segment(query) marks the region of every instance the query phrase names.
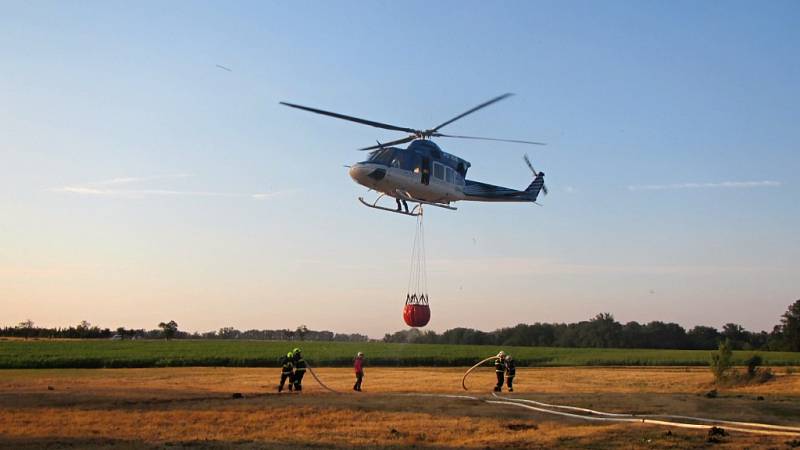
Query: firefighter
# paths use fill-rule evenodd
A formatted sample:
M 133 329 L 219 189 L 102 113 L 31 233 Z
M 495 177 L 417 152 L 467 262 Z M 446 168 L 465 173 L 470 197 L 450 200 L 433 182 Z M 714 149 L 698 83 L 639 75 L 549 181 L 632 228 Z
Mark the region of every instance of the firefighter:
M 505 358 L 506 364 L 506 384 L 509 392 L 513 392 L 513 382 L 515 375 L 515 364 L 512 356 L 507 354 Z
M 282 370 L 281 374 L 280 383 L 278 387 L 278 392 L 282 392 L 285 383 L 288 379 L 289 384 L 288 387 L 291 392 L 293 389 L 293 353 L 289 352 L 286 356 L 280 358 L 280 362 L 282 366 Z
M 361 392 L 361 387 L 362 381 L 364 374 L 363 364 L 364 356 L 363 352 L 358 352 L 354 363 L 354 367 L 356 379 L 356 381 L 354 385 L 353 390 Z
M 295 348 L 292 352 L 293 356 L 292 360 L 294 367 L 294 390 L 298 392 L 302 391 L 302 380 L 306 370 L 307 365 L 305 361 L 302 356 L 300 348 Z
M 501 392 L 504 381 L 505 370 L 506 370 L 505 354 L 502 350 L 498 354 L 494 364 L 497 378 L 497 383 L 493 390 L 496 392 Z

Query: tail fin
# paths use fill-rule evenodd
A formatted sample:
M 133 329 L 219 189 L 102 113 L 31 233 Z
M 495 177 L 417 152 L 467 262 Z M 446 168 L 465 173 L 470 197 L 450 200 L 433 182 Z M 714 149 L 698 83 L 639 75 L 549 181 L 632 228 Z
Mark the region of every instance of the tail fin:
M 544 186 L 544 172 L 539 172 L 536 176 L 532 183 L 525 189 L 526 196 L 530 201 L 535 202 L 539 194 L 542 190 Z

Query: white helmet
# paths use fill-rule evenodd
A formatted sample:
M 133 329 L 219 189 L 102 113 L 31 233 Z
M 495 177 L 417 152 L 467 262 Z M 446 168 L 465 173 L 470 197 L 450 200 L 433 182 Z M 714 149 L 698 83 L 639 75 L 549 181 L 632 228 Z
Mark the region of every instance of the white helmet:
M 504 351 L 500 351 L 497 355 L 497 357 L 501 358 L 505 357 L 505 353 Z
M 358 352 L 357 355 L 357 357 L 363 357 L 364 355 L 364 353 L 362 352 Z
M 512 361 L 513 359 L 514 358 L 510 355 L 506 355 L 505 358 L 508 361 Z

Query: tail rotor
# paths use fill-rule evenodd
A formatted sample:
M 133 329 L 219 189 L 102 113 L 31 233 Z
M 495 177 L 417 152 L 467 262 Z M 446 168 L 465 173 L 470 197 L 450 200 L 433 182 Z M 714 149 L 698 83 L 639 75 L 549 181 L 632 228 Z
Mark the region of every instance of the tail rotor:
M 529 168 L 533 174 L 535 178 L 538 178 L 539 176 L 544 177 L 544 173 L 542 172 L 537 172 L 533 166 L 527 154 L 525 154 L 523 158 L 526 164 Z M 542 182 L 542 192 L 546 195 L 548 194 L 548 190 L 546 186 Z

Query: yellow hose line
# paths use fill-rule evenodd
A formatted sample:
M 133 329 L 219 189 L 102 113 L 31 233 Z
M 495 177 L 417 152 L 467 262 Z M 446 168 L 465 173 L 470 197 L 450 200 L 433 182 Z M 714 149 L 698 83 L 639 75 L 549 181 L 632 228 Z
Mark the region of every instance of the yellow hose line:
M 468 390 L 465 383 L 467 376 L 474 370 L 484 363 L 491 360 L 498 359 L 500 358 L 497 356 L 491 356 L 479 362 L 466 371 L 462 379 L 462 387 L 464 390 Z

